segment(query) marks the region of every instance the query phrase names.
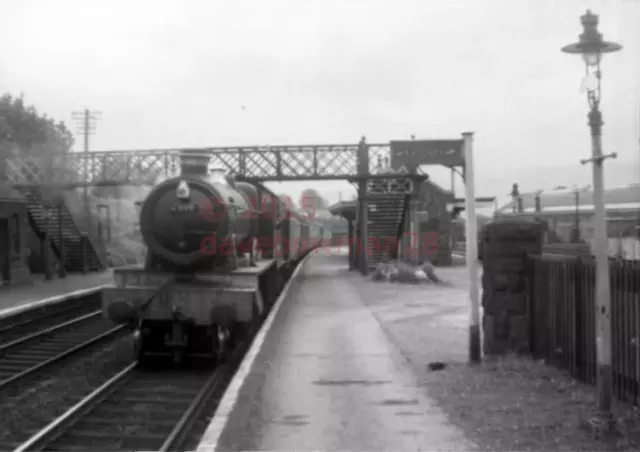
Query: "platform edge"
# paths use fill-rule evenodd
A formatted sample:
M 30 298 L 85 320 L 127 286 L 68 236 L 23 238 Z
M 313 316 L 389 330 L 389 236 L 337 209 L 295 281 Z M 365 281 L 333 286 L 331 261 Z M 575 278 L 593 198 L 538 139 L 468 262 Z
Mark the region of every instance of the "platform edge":
M 276 301 L 271 311 L 257 333 L 250 348 L 226 390 L 221 400 L 213 418 L 202 436 L 201 441 L 198 445 L 196 452 L 210 452 L 218 449 L 218 444 L 233 410 L 236 406 L 240 390 L 249 374 L 270 330 L 274 320 L 282 305 L 290 289 L 291 285 L 296 278 L 306 262 L 315 254 L 315 250 L 309 253 L 302 259 L 298 265 Z M 202 441 L 206 438 L 205 442 Z
M 61 303 L 71 298 L 79 298 L 101 290 L 110 286 L 109 283 L 88 288 L 76 290 L 71 292 L 42 299 L 12 307 L 4 310 L 0 310 L 0 320 L 8 318 L 35 309 L 48 305 L 52 305 Z

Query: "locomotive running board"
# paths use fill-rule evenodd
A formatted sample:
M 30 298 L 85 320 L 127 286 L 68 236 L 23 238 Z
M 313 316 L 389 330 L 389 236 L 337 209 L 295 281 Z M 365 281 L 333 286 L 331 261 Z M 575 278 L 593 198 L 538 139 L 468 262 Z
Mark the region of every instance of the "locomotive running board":
M 142 319 L 153 320 L 164 320 L 171 318 L 174 308 L 179 308 L 184 315 L 194 320 L 198 324 L 207 324 L 210 320 L 210 313 L 212 308 L 223 305 L 232 306 L 238 322 L 249 322 L 257 315 L 261 315 L 264 310 L 264 303 L 260 291 L 249 287 L 224 287 L 202 284 L 197 285 L 176 283 L 171 283 L 167 290 L 159 291 L 157 286 L 106 287 L 102 291 L 102 308 L 103 314 L 107 320 L 109 307 L 112 303 L 123 302 L 131 304 Z M 151 298 L 151 302 L 141 309 L 141 305 Z
M 231 287 L 250 287 L 256 289 L 258 288 L 258 277 L 262 274 L 276 265 L 274 258 L 256 262 L 257 266 L 253 267 L 240 268 L 227 273 L 197 273 L 193 275 L 192 284 L 210 283 Z M 146 270 L 140 265 L 133 265 L 129 266 L 125 266 L 114 269 L 114 280 L 117 287 L 141 286 L 158 287 L 170 280 L 174 280 L 174 274 L 166 272 L 150 272 Z

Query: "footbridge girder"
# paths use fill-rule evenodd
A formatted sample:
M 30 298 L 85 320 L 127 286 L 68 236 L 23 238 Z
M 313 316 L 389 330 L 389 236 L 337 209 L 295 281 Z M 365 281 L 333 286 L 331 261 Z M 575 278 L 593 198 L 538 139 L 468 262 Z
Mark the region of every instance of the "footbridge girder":
M 398 235 L 400 226 L 404 221 L 409 198 L 419 192 L 420 182 L 427 177 L 421 173 L 420 165 L 443 165 L 451 168 L 464 166 L 463 149 L 464 140 L 417 140 L 370 144 L 363 138 L 356 144 L 222 147 L 93 152 L 74 152 L 62 154 L 32 155 L 28 153 L 4 156 L 0 164 L 0 174 L 9 182 L 18 187 L 42 187 L 73 188 L 95 186 L 155 185 L 160 180 L 180 175 L 181 158 L 191 153 L 210 155 L 210 168 L 223 169 L 239 179 L 261 184 L 265 182 L 339 180 L 347 180 L 357 185 L 359 203 L 356 235 L 364 250 L 369 249 L 369 229 L 377 235 L 386 234 Z M 371 253 L 364 251 L 358 256 L 358 268 L 365 274 L 371 263 Z

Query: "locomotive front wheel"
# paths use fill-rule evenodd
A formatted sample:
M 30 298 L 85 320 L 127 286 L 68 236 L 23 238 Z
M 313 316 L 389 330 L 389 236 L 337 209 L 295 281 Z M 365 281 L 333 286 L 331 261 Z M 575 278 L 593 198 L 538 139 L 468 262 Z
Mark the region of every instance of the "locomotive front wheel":
M 133 335 L 133 345 L 134 355 L 139 365 L 142 369 L 149 367 L 151 359 L 149 355 L 146 353 L 145 346 L 145 341 L 142 336 L 140 330 L 136 330 Z
M 216 325 L 214 329 L 213 342 L 213 352 L 214 358 L 218 364 L 228 360 L 230 337 L 230 333 L 229 329 L 220 325 Z

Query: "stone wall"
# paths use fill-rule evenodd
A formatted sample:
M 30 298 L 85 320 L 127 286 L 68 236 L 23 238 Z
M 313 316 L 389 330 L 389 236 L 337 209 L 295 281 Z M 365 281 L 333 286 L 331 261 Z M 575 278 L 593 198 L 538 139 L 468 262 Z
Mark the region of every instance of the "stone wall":
M 543 243 L 543 225 L 534 221 L 510 220 L 504 219 L 486 225 L 482 232 L 481 243 L 481 250 L 483 270 L 482 284 L 483 328 L 483 350 L 485 355 L 499 355 L 511 352 L 522 353 L 529 353 L 531 336 L 530 327 L 530 306 L 526 282 L 526 257 L 528 253 L 541 253 Z

